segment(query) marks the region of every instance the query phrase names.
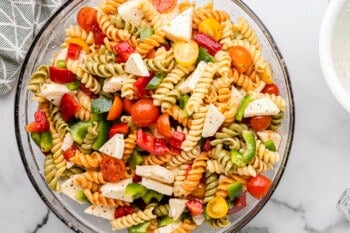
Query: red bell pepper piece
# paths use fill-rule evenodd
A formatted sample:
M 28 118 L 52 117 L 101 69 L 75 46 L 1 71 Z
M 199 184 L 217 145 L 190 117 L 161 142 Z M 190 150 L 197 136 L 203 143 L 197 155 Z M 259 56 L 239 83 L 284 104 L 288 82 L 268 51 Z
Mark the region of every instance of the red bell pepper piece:
M 82 50 L 82 47 L 79 45 L 73 43 L 69 43 L 67 51 L 66 59 L 77 60 L 79 58 L 81 50 Z
M 172 146 L 169 146 L 167 149 L 167 153 L 173 155 L 179 155 L 181 151 L 181 149 L 176 148 Z
M 164 156 L 166 154 L 167 150 L 167 145 L 166 147 L 167 142 L 165 138 L 155 138 L 155 142 L 154 155 L 160 156 Z
M 133 178 L 133 182 L 136 183 L 137 183 L 141 182 L 142 178 L 142 177 L 135 174 Z
M 139 77 L 134 84 L 134 87 L 135 93 L 138 98 L 142 98 L 146 95 L 148 94 L 148 90 L 146 90 L 146 87 L 150 79 L 146 77 Z
M 231 214 L 236 213 L 242 209 L 246 207 L 246 191 L 244 191 L 241 195 L 241 196 L 235 199 L 234 202 L 234 206 L 230 209 L 229 209 L 228 213 Z
M 207 152 L 211 150 L 213 147 L 212 146 L 209 138 L 206 138 L 203 144 L 201 149 L 204 151 L 208 151 Z
M 121 207 L 117 207 L 115 210 L 114 216 L 116 219 L 130 214 L 134 213 L 135 211 L 134 207 L 130 206 L 119 206 Z
M 98 29 L 94 30 L 94 43 L 97 45 L 104 45 L 104 41 L 105 35 L 102 30 L 98 27 Z
M 114 50 L 117 55 L 118 55 L 117 62 L 119 63 L 126 62 L 131 54 L 135 52 L 135 50 L 128 41 L 123 41 L 125 42 L 118 43 L 118 44 L 114 46 Z
M 174 131 L 170 139 L 169 144 L 173 147 L 177 149 L 181 149 L 181 145 L 184 140 L 185 140 L 186 136 L 184 133 L 178 131 Z
M 50 76 L 50 80 L 57 83 L 62 83 L 62 84 L 71 82 L 75 81 L 75 74 L 69 70 L 67 69 L 60 68 L 52 66 L 49 67 Z
M 45 113 L 43 110 L 39 109 L 34 114 L 34 122 L 30 123 L 26 126 L 26 130 L 29 132 L 35 132 L 39 133 L 40 132 L 44 132 L 49 131 L 50 127 L 50 125 Z
M 98 96 L 93 93 L 90 89 L 86 88 L 84 84 L 82 83 L 81 83 L 79 88 L 80 88 L 81 91 L 88 96 L 93 99 L 96 99 Z
M 209 53 L 214 56 L 217 52 L 221 50 L 222 48 L 221 44 L 217 42 L 211 37 L 207 35 L 202 33 L 199 33 L 193 36 L 194 40 L 198 43 L 199 46 L 206 48 Z
M 113 137 L 114 135 L 119 133 L 120 134 L 127 134 L 129 130 L 129 128 L 128 123 L 118 123 L 113 125 L 112 125 L 110 129 L 108 134 L 109 138 Z
M 75 156 L 75 153 L 78 148 L 74 145 L 72 146 L 63 152 L 63 154 L 64 158 L 68 161 L 70 161 L 71 158 Z
M 65 93 L 62 97 L 60 104 L 60 112 L 62 117 L 65 121 L 69 121 L 75 114 L 75 113 L 79 111 L 80 107 L 80 104 L 75 100 L 74 96 L 68 93 Z
M 186 206 L 189 210 L 191 215 L 194 216 L 201 215 L 199 214 L 203 213 L 203 201 L 199 199 L 195 198 L 189 198 L 186 203 Z
M 155 145 L 155 138 L 152 134 L 146 133 L 141 129 L 138 129 L 136 132 L 136 141 L 138 146 L 142 149 L 148 151 L 148 152 L 153 153 Z

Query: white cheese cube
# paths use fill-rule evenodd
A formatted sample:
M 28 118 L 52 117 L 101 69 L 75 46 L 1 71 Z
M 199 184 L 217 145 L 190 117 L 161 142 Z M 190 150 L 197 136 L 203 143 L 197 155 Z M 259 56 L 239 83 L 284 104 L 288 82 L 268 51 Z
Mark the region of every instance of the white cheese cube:
M 120 17 L 129 22 L 137 26 L 138 26 L 141 24 L 143 16 L 144 16 L 143 12 L 139 8 L 139 6 L 142 0 L 129 0 L 131 1 L 126 1 L 126 2 L 118 6 L 118 13 Z
M 107 93 L 113 93 L 121 90 L 123 84 L 128 78 L 128 76 L 126 75 L 120 75 L 118 76 L 114 76 L 110 78 L 105 79 L 103 87 L 103 91 Z
M 138 53 L 134 53 L 130 55 L 126 63 L 125 64 L 125 72 L 128 73 L 138 76 L 144 76 L 146 77 L 150 75 L 150 74 L 145 63 L 142 58 L 142 56 Z
M 204 123 L 202 134 L 203 137 L 209 137 L 214 136 L 217 131 L 224 121 L 225 119 L 224 115 L 217 109 L 217 107 L 212 104 L 210 104 L 209 107 Z
M 282 139 L 281 135 L 279 133 L 269 130 L 264 130 L 266 131 L 261 131 L 257 132 L 257 134 L 262 141 L 265 142 L 269 140 L 272 140 L 274 143 L 277 150 L 278 150 Z
M 181 226 L 181 222 L 174 222 L 176 223 L 171 223 L 163 227 L 160 227 L 155 230 L 155 233 L 169 233 L 174 231 Z
M 77 199 L 76 198 L 76 194 L 78 191 L 82 191 L 83 189 L 79 186 L 74 183 L 74 180 L 80 175 L 78 174 L 79 175 L 74 175 L 68 179 L 64 181 L 61 185 L 61 192 L 77 202 L 81 204 L 83 204 L 83 202 Z
M 195 87 L 203 73 L 205 69 L 208 65 L 206 62 L 202 61 L 200 62 L 199 62 L 196 68 L 193 72 L 185 81 L 180 84 L 178 89 L 184 94 L 192 92 L 195 88 Z
M 143 177 L 141 183 L 141 184 L 147 188 L 158 192 L 165 195 L 171 196 L 173 192 L 173 186 L 172 186 L 158 182 L 148 178 Z
M 255 100 L 249 103 L 245 110 L 244 115 L 245 118 L 249 117 L 258 116 L 262 116 L 275 115 L 279 113 L 280 111 L 277 105 L 270 99 L 266 97 L 264 97 Z
M 192 218 L 194 222 L 197 226 L 201 225 L 205 220 L 205 218 L 204 214 L 199 214 L 201 215 L 192 216 Z
M 155 180 L 166 183 L 170 184 L 174 182 L 174 176 L 172 172 L 164 167 L 157 165 L 152 165 L 148 166 L 136 166 L 136 170 L 135 171 L 138 176 L 146 177 Z
M 66 133 L 66 134 L 63 140 L 61 147 L 62 150 L 64 151 L 71 147 L 73 145 L 74 141 L 70 133 Z
M 235 106 L 239 106 L 240 103 L 245 94 L 246 93 L 244 93 L 236 88 L 235 86 L 232 86 L 231 91 L 231 97 L 230 102 L 232 102 Z
M 181 216 L 184 211 L 186 207 L 186 204 L 187 200 L 174 198 L 170 198 L 172 199 L 169 199 L 169 216 L 173 218 L 174 220 L 178 220 L 180 216 Z
M 45 83 L 41 86 L 40 91 L 43 97 L 44 97 L 49 101 L 55 105 L 58 106 L 60 103 L 62 96 L 66 93 L 73 93 L 73 92 L 69 90 L 65 84 L 60 84 L 51 82 L 49 83 Z
M 118 159 L 122 159 L 124 150 L 124 138 L 123 134 L 116 134 L 111 138 L 103 145 L 99 148 L 99 150 L 100 152 L 110 156 Z
M 110 198 L 131 202 L 133 201 L 132 197 L 126 197 L 125 195 L 125 191 L 128 184 L 132 183 L 132 178 L 128 178 L 114 183 L 107 183 L 102 186 L 101 187 L 100 189 L 103 196 Z
M 188 41 L 191 40 L 192 36 L 192 21 L 193 7 L 190 7 L 178 15 L 174 18 L 164 24 L 163 29 L 169 39 L 174 41 L 179 40 L 184 40 Z
M 84 213 L 92 215 L 99 217 L 104 218 L 108 220 L 113 220 L 114 218 L 115 207 L 111 206 L 94 205 L 90 205 L 86 210 L 85 208 Z

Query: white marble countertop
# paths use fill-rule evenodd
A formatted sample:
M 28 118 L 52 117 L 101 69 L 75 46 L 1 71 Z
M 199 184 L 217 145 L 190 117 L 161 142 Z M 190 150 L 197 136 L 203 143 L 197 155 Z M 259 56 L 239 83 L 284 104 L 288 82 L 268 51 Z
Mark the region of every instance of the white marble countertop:
M 335 100 L 327 87 L 322 75 L 318 58 L 318 42 L 319 30 L 323 14 L 328 4 L 327 0 L 295 0 L 291 1 L 271 0 L 244 0 L 252 8 L 265 24 L 275 39 L 286 61 L 292 82 L 296 106 L 296 122 L 294 142 L 287 167 L 283 177 L 276 191 L 268 203 L 262 210 L 240 233 L 341 233 L 350 232 L 350 224 L 336 208 L 336 203 L 340 195 L 346 187 L 350 187 L 350 164 L 348 131 L 350 127 L 350 116 Z M 0 146 L 1 150 L 0 165 L 0 195 L 1 199 L 0 210 L 0 232 L 13 233 L 29 232 L 33 233 L 46 232 L 54 233 L 71 232 L 65 225 L 52 214 L 38 196 L 27 177 L 18 152 L 15 138 L 13 113 L 15 94 L 13 90 L 8 96 L 0 96 Z

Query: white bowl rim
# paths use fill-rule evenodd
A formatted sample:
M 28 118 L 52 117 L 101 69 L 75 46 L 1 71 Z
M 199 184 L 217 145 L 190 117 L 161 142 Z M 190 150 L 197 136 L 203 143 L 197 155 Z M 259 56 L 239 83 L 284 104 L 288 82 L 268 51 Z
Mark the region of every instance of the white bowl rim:
M 350 97 L 341 83 L 337 77 L 334 67 L 331 50 L 331 45 L 333 34 L 333 30 L 339 14 L 342 8 L 347 0 L 332 0 L 329 4 L 323 18 L 319 38 L 319 54 L 321 66 L 323 73 L 325 79 L 332 93 L 336 98 L 341 105 L 350 113 Z

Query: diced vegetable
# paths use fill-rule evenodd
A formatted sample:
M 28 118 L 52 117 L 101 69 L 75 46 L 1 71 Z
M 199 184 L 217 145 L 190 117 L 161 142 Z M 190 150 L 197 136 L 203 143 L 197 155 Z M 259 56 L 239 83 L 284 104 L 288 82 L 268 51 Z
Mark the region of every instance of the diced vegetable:
M 32 132 L 39 133 L 44 132 L 49 130 L 50 129 L 50 125 L 45 113 L 43 110 L 39 109 L 34 114 L 34 122 L 30 123 L 26 126 L 26 130 L 29 132 L 34 133 Z
M 250 194 L 256 198 L 259 199 L 263 198 L 267 193 L 270 188 L 271 184 L 271 180 L 268 178 L 260 174 L 259 174 L 255 177 L 251 177 L 247 185 L 247 189 Z
M 143 164 L 144 158 L 143 160 L 143 156 L 137 151 L 134 151 L 131 156 L 128 160 L 128 163 L 130 168 L 135 169 L 137 165 Z
M 185 140 L 186 136 L 184 133 L 178 131 L 174 131 L 172 134 L 172 136 L 170 138 L 169 144 L 173 147 L 178 148 L 176 149 L 181 149 L 182 142 Z
M 123 161 L 119 159 L 117 159 L 107 156 L 103 156 L 100 166 L 101 172 L 104 179 L 109 182 L 116 182 L 120 180 L 125 177 L 125 165 Z
M 239 182 L 235 182 L 231 184 L 227 187 L 228 194 L 229 196 L 229 200 L 232 201 L 242 195 L 243 189 L 243 187 L 241 183 Z
M 194 216 L 199 215 L 203 213 L 203 201 L 200 199 L 193 198 L 189 198 L 186 203 L 186 206 L 189 210 L 192 216 Z
M 101 98 L 94 99 L 91 104 L 91 108 L 93 113 L 102 113 L 107 112 L 111 109 L 112 103 L 111 99 L 104 97 L 99 97 Z
M 114 50 L 118 56 L 117 62 L 120 63 L 124 63 L 128 60 L 130 55 L 135 52 L 135 50 L 128 41 L 124 41 L 114 46 Z
M 152 27 L 147 27 L 145 28 L 141 28 L 140 31 L 140 38 L 142 42 L 145 38 L 148 38 L 154 34 L 154 31 Z
M 135 211 L 134 207 L 130 206 L 120 206 L 116 208 L 115 211 L 114 217 L 117 219 L 118 218 L 134 213 Z
M 98 135 L 93 144 L 92 147 L 94 150 L 98 150 L 101 146 L 105 144 L 109 137 L 108 136 L 109 131 L 110 127 L 110 123 L 104 120 L 100 120 L 99 122 L 98 120 Z
M 122 99 L 117 95 L 115 95 L 114 98 L 111 108 L 110 108 L 106 119 L 109 120 L 115 120 L 120 117 L 121 114 L 123 109 Z
M 185 66 L 189 66 L 193 65 L 196 61 L 198 57 L 199 52 L 199 48 L 196 42 L 195 42 L 191 40 L 189 41 L 179 41 L 175 42 L 174 47 L 174 56 L 176 61 L 181 65 Z
M 177 4 L 177 0 L 152 0 L 152 3 L 155 7 L 160 13 L 166 13 L 170 11 L 174 8 L 175 8 L 176 4 Z
M 157 73 L 148 83 L 145 89 L 148 90 L 153 90 L 159 87 L 159 86 L 161 82 L 164 78 L 165 77 L 165 73 Z
M 81 84 L 80 83 L 79 81 L 73 81 L 75 82 L 71 82 L 66 84 L 67 88 L 71 91 L 74 91 L 79 89 Z
M 108 133 L 109 138 L 113 137 L 116 134 L 127 134 L 129 131 L 129 127 L 127 123 L 117 123 L 113 125 L 112 125 L 110 129 L 109 130 L 109 135 Z
M 199 46 L 204 48 L 213 56 L 219 51 L 223 48 L 222 47 L 221 44 L 215 41 L 214 39 L 207 35 L 202 33 L 199 33 L 193 36 L 194 40 L 198 43 Z
M 249 51 L 245 48 L 241 46 L 233 46 L 228 50 L 230 54 L 232 60 L 232 64 L 236 69 L 239 73 L 243 73 L 249 69 L 253 62 L 252 57 Z
M 210 36 L 215 40 L 217 41 L 221 38 L 222 34 L 222 29 L 221 25 L 216 19 L 212 18 L 206 18 L 208 19 L 204 19 L 199 25 L 199 29 L 198 27 L 199 32 L 206 34 Z
M 242 134 L 243 134 L 243 138 L 246 144 L 246 148 L 243 154 L 234 149 L 231 150 L 231 162 L 237 166 L 243 166 L 252 161 L 255 156 L 256 152 L 256 144 L 255 135 L 252 131 L 246 130 L 244 130 Z
M 185 109 L 185 107 L 189 99 L 189 95 L 187 94 L 185 94 L 181 96 L 178 101 L 179 101 L 179 105 L 181 109 Z
M 51 132 L 47 131 L 49 132 L 42 132 L 40 138 L 40 145 L 41 151 L 45 152 L 49 152 L 51 149 L 53 145 L 52 141 L 52 137 Z
M 66 61 L 64 60 L 57 60 L 56 62 L 56 66 L 59 68 L 66 69 Z
M 236 120 L 240 122 L 241 121 L 242 121 L 245 111 L 245 110 L 250 102 L 251 102 L 251 98 L 252 99 L 250 95 L 248 94 L 246 94 L 241 101 L 238 108 L 236 115 Z
M 70 71 L 71 70 L 56 67 L 52 66 L 49 67 L 50 75 L 50 80 L 57 83 L 67 83 L 75 81 L 75 74 Z
M 78 25 L 84 29 L 88 31 L 94 31 L 99 27 L 97 21 L 97 10 L 94 8 L 87 6 L 88 7 L 83 7 L 78 11 L 77 18 Z
M 141 99 L 136 102 L 132 107 L 131 112 L 131 116 L 133 121 L 137 126 L 142 127 L 147 127 L 155 123 L 156 123 L 157 120 L 160 114 L 160 111 L 158 107 L 154 105 L 152 99 Z
M 160 220 L 158 225 L 159 227 L 163 227 L 175 222 L 175 221 L 172 217 L 166 216 L 161 219 Z
M 88 199 L 85 195 L 83 191 L 84 190 L 78 190 L 75 195 L 75 198 L 79 201 L 89 204 L 91 204 Z
M 66 121 L 68 121 L 74 117 L 74 116 L 79 110 L 81 106 L 80 105 L 72 94 L 67 93 L 63 95 L 60 104 L 60 111 L 62 118 Z
M 81 50 L 82 50 L 82 47 L 80 45 L 73 43 L 69 43 L 67 53 L 66 59 L 77 60 L 79 58 Z
M 264 144 L 267 149 L 271 151 L 275 151 L 274 152 L 276 151 L 276 147 L 273 141 L 274 140 L 267 140 L 269 141 L 265 141 Z
M 170 138 L 172 135 L 172 130 L 171 128 L 169 114 L 165 113 L 164 113 L 158 117 L 156 124 L 156 128 L 159 133 L 163 136 L 167 138 Z
M 87 129 L 92 126 L 92 123 L 90 122 L 79 121 L 70 126 L 70 132 L 74 141 L 79 144 L 82 144 L 83 140 L 85 137 L 87 133 Z
M 208 62 L 206 63 L 211 62 L 216 62 L 214 57 L 209 54 L 207 50 L 202 47 L 199 47 L 199 54 L 196 62 L 197 64 L 201 61 Z
M 142 98 L 149 93 L 148 92 L 146 89 L 147 86 L 150 80 L 149 78 L 145 77 L 139 77 L 135 83 L 134 82 L 134 87 L 135 93 L 138 98 Z
M 146 221 L 146 222 L 136 225 L 129 227 L 128 230 L 129 233 L 146 233 L 148 232 L 148 228 L 150 224 L 150 221 Z

